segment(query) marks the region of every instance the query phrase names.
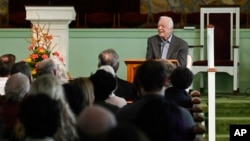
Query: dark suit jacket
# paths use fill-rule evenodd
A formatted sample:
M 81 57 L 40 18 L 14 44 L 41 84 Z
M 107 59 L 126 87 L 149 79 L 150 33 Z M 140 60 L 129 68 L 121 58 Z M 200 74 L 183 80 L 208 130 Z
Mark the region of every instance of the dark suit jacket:
M 121 108 L 116 112 L 116 117 L 119 123 L 120 122 L 129 123 L 133 123 L 138 113 L 143 106 L 148 102 L 154 100 L 167 100 L 164 97 L 158 94 L 149 94 L 145 95 L 141 97 L 136 101 Z
M 177 59 L 179 63 L 180 66 L 186 67 L 187 61 L 188 50 L 188 46 L 187 42 L 180 38 L 174 35 L 172 35 L 172 40 L 171 38 L 169 49 L 167 54 L 166 59 Z M 161 45 L 162 41 L 160 37 L 158 35 L 154 35 L 154 36 L 149 37 L 147 41 L 147 48 L 146 59 L 160 59 L 161 57 Z
M 116 95 L 123 98 L 127 100 L 131 100 L 133 101 L 137 99 L 138 97 L 137 92 L 133 84 L 125 80 L 123 80 L 118 77 L 115 78 L 117 78 L 117 82 L 118 86 L 115 92 L 114 91 L 115 95 Z
M 166 89 L 165 92 L 165 97 L 167 100 L 171 100 L 173 101 L 180 106 L 184 107 L 185 108 L 192 108 L 193 105 L 191 96 L 189 96 L 187 92 L 185 91 L 187 90 L 181 90 L 177 89 L 174 87 L 170 87 Z

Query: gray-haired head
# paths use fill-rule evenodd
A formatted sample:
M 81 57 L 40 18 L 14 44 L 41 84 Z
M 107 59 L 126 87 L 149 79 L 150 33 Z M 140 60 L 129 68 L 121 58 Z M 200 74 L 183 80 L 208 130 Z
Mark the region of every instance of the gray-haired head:
M 49 58 L 46 59 L 41 61 L 37 66 L 37 72 L 38 76 L 49 74 L 52 75 L 56 75 L 56 65 L 53 59 Z
M 119 56 L 115 50 L 111 48 L 104 50 L 100 53 L 98 57 L 99 61 L 98 66 L 99 67 L 103 65 L 110 65 L 112 68 L 113 66 L 113 68 L 116 73 L 119 67 Z
M 171 17 L 165 16 L 161 16 L 159 20 L 163 19 L 169 22 L 166 23 L 168 23 L 168 27 L 171 28 L 175 27 L 174 26 L 173 19 Z
M 21 73 L 16 73 L 12 75 L 8 78 L 8 79 L 5 86 L 5 94 L 7 99 L 10 100 L 17 101 L 21 101 L 23 98 L 28 92 L 30 88 L 30 83 L 29 78 L 25 75 Z
M 61 85 L 56 77 L 52 75 L 42 75 L 32 82 L 30 89 L 29 94 L 34 94 L 43 93 L 49 95 L 51 98 L 59 100 L 59 99 L 63 99 L 64 102 L 64 91 L 62 85 Z

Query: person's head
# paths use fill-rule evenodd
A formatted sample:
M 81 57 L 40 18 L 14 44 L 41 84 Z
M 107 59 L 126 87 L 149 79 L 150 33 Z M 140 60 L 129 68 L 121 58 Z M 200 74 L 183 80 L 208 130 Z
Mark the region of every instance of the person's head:
M 57 133 L 57 138 L 62 139 L 76 139 L 77 137 L 76 131 L 75 128 L 75 122 L 76 124 L 75 116 L 71 109 L 70 108 L 68 103 L 66 99 L 65 100 L 65 96 L 63 88 L 59 81 L 55 76 L 48 74 L 49 75 L 44 75 L 40 76 L 32 82 L 28 95 L 37 95 L 42 93 L 43 94 L 47 95 L 51 98 L 57 100 L 60 104 L 61 109 L 60 111 L 62 119 L 62 121 L 61 119 L 62 125 L 60 129 Z
M 14 64 L 16 60 L 16 56 L 13 54 L 4 54 L 1 56 L 1 60 L 4 61 L 11 62 L 12 66 Z
M 96 137 L 104 134 L 109 130 L 117 125 L 117 121 L 114 114 L 112 112 L 105 108 L 97 105 L 91 105 L 93 106 L 86 107 L 80 114 L 77 119 L 77 126 L 79 130 L 80 133 L 79 134 L 86 137 Z
M 86 102 L 85 104 L 85 99 L 84 94 L 81 88 L 74 84 L 69 83 L 65 83 L 64 85 L 63 83 L 63 86 L 65 94 L 66 99 L 69 104 L 70 107 L 73 112 L 77 117 L 81 111 L 85 108 Z
M 113 68 L 116 73 L 119 67 L 119 56 L 115 50 L 110 48 L 110 49 L 103 50 L 99 55 L 98 58 L 99 59 L 98 66 L 99 67 L 103 65 L 110 65 L 112 68 L 113 66 Z
M 158 35 L 165 40 L 167 40 L 171 35 L 173 31 L 174 25 L 172 18 L 167 16 L 161 16 L 158 22 Z
M 51 98 L 59 100 L 64 100 L 64 91 L 62 85 L 61 85 L 56 77 L 52 75 L 42 75 L 32 82 L 29 92 L 29 94 L 34 95 L 34 94 L 43 93 L 49 95 Z
M 95 97 L 94 92 L 94 87 L 92 81 L 87 77 L 79 77 L 77 78 L 76 78 L 70 81 L 70 83 L 80 88 L 84 96 L 84 105 L 87 106 L 92 105 L 94 102 Z
M 69 79 L 68 72 L 64 64 L 60 59 L 56 57 L 51 57 L 53 58 L 48 58 L 44 60 L 42 60 L 39 64 L 38 62 L 37 69 L 37 73 L 38 77 L 42 75 L 47 75 L 47 74 L 56 76 L 56 77 L 59 81 L 62 84 L 67 83 Z
M 22 61 L 18 62 L 17 62 L 12 66 L 10 74 L 12 75 L 19 72 L 22 73 L 27 76 L 30 80 L 31 83 L 33 80 L 32 73 L 31 75 L 31 70 L 29 66 L 26 62 Z
M 95 101 L 96 100 L 106 100 L 112 93 L 117 87 L 117 82 L 115 77 L 110 73 L 104 70 L 97 70 L 95 73 L 90 76 L 90 80 L 91 80 L 94 86 Z
M 160 60 L 160 61 L 153 60 L 149 59 L 151 60 L 147 60 L 142 64 L 138 67 L 135 74 L 134 83 L 139 90 L 142 94 L 143 95 L 149 93 L 156 93 L 160 92 L 162 95 L 164 90 L 167 82 L 168 82 L 167 73 L 167 68 L 165 62 Z
M 61 58 L 53 56 L 52 59 L 54 62 L 56 66 L 56 76 L 58 80 L 59 80 L 61 84 L 67 83 L 68 82 L 70 78 L 69 79 L 69 74 L 67 69 L 65 65 L 60 59 Z
M 16 101 L 21 101 L 28 92 L 30 88 L 30 82 L 27 76 L 21 73 L 16 73 L 12 75 L 8 78 L 8 79 L 5 86 L 5 93 L 7 100 Z
M 39 63 L 38 64 L 36 70 L 37 68 L 37 74 L 38 76 L 47 75 L 47 74 L 56 76 L 56 65 L 53 59 L 49 58 L 48 58 L 44 60 L 43 60 Z
M 176 67 L 171 61 L 167 60 L 165 62 L 167 69 L 167 76 L 169 81 L 166 86 L 167 87 L 168 87 L 172 85 L 170 81 L 170 77 L 172 73 Z
M 193 78 L 193 74 L 190 69 L 189 69 L 185 67 L 177 67 L 172 73 L 170 77 L 170 81 L 173 86 L 178 89 L 182 90 L 186 89 L 192 84 Z
M 0 77 L 8 77 L 10 74 L 11 69 L 12 65 L 10 61 L 8 61 L 0 60 Z
M 21 102 L 20 107 L 19 117 L 21 122 L 24 127 L 26 135 L 31 138 L 38 139 L 44 138 L 47 137 L 54 137 L 55 134 L 57 130 L 60 126 L 61 124 L 60 120 L 61 120 L 60 114 L 60 110 L 58 101 L 51 99 L 48 95 L 44 94 L 40 94 L 36 95 L 31 95 L 27 97 Z

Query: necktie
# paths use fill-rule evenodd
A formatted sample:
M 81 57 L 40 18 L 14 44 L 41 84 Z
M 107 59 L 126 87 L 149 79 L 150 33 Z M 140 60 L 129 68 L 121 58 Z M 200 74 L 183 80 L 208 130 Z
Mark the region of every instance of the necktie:
M 162 59 L 166 59 L 166 58 L 168 51 L 169 45 L 169 41 L 165 42 L 163 42 L 162 48 L 162 52 L 161 57 Z

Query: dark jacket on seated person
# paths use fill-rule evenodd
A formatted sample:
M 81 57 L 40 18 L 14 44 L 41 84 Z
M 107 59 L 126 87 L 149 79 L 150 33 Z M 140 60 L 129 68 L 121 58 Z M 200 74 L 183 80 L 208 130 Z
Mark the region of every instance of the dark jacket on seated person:
M 179 105 L 186 108 L 192 108 L 193 104 L 192 105 L 192 100 L 191 96 L 187 93 L 186 89 L 190 86 L 193 80 L 193 73 L 188 68 L 184 67 L 177 67 L 172 73 L 170 76 L 170 81 L 172 85 L 172 87 L 167 88 L 165 91 L 165 98 L 168 100 L 172 100 L 174 101 Z
M 186 91 L 187 90 L 181 90 L 174 87 L 170 87 L 166 89 L 165 94 L 165 98 L 168 100 L 170 100 L 174 102 L 180 106 L 184 107 L 185 108 L 192 108 L 193 104 L 192 103 L 192 99 Z
M 147 103 L 153 100 L 159 100 L 159 101 L 163 100 L 163 101 L 165 100 L 163 96 L 155 94 L 148 94 L 141 97 L 141 98 L 136 101 L 121 108 L 116 112 L 116 115 L 117 119 L 119 122 L 132 123 L 135 119 L 138 113 L 143 106 Z
M 119 77 L 116 76 L 116 78 L 118 86 L 114 93 L 118 96 L 123 98 L 127 100 L 127 101 L 131 101 L 131 100 L 133 101 L 137 99 L 138 97 L 137 92 L 133 84 L 129 82 L 119 78 Z

